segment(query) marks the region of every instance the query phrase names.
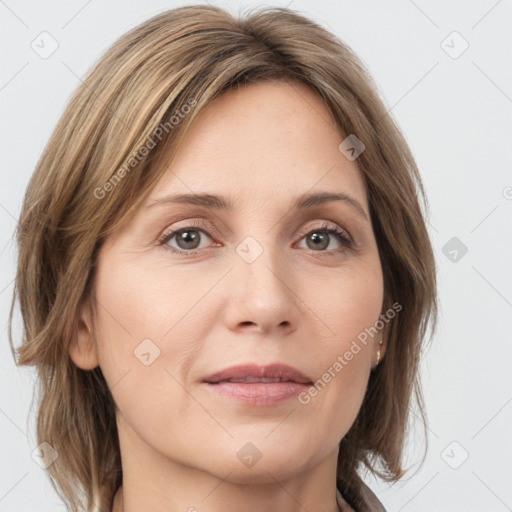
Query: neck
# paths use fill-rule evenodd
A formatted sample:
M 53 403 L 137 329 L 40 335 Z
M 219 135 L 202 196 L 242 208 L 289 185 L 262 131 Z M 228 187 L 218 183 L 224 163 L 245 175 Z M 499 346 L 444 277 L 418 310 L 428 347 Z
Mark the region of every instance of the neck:
M 125 512 L 124 506 L 123 495 L 123 486 L 121 485 L 115 494 L 113 502 L 112 512 Z M 355 512 L 350 506 L 344 499 L 338 489 L 336 498 L 337 502 L 337 511 L 342 512 Z

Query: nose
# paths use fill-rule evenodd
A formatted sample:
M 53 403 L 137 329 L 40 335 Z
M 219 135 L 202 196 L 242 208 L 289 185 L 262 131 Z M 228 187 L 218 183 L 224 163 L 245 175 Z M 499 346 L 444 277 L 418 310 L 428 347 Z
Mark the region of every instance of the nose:
M 226 302 L 227 306 L 224 310 L 226 322 L 231 330 L 264 334 L 289 334 L 297 328 L 300 313 L 299 309 L 301 302 L 293 289 L 293 281 L 290 270 L 287 270 L 283 259 L 271 251 L 264 248 L 260 255 L 254 261 L 246 260 L 237 254 L 234 257 L 234 267 L 230 273 L 229 282 L 226 288 L 228 296 Z

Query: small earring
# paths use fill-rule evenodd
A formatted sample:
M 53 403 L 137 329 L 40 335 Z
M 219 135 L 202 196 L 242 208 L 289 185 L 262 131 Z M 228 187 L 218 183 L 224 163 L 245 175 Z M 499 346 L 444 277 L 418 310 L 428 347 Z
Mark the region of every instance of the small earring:
M 377 367 L 380 361 L 380 358 L 381 352 L 380 347 L 377 353 L 377 360 L 376 365 Z M 383 340 L 381 339 L 379 343 L 379 345 L 383 346 Z

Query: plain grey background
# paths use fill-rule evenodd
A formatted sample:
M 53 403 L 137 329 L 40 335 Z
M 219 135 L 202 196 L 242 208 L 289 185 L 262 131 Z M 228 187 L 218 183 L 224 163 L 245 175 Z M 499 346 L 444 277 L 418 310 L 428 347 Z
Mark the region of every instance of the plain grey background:
M 431 2 L 417 0 L 369 1 L 288 0 L 271 2 L 210 1 L 237 14 L 241 7 L 267 5 L 288 6 L 321 23 L 353 48 L 378 83 L 379 92 L 407 138 L 420 167 L 430 204 L 429 228 L 438 264 L 441 314 L 438 331 L 423 364 L 422 371 L 429 422 L 429 451 L 423 466 L 417 471 L 422 442 L 420 424 L 413 421 L 408 457 L 411 468 L 403 482 L 392 486 L 368 477 L 367 481 L 390 511 L 512 511 L 512 472 L 509 465 L 512 455 L 512 341 L 510 331 L 512 315 L 512 241 L 512 2 L 508 0 Z M 74 88 L 99 55 L 126 31 L 163 10 L 193 2 L 148 0 L 43 2 L 0 0 L 1 54 L 0 97 L 1 112 L 0 237 L 0 311 L 5 327 L 12 293 L 16 252 L 12 237 L 27 181 Z M 16 369 L 9 349 L 6 327 L 0 345 L 0 512 L 25 511 L 51 512 L 64 509 L 43 471 L 30 456 L 37 443 L 29 414 L 34 379 L 31 368 Z M 14 332 L 19 344 L 21 332 L 18 313 Z

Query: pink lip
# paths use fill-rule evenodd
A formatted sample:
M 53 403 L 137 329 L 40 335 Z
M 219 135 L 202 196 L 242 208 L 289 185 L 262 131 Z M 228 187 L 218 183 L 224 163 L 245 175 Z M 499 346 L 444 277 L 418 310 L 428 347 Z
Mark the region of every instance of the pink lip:
M 264 366 L 260 366 L 255 364 L 248 364 L 230 367 L 203 378 L 203 382 L 214 383 L 230 379 L 237 379 L 249 377 L 258 378 L 279 378 L 283 380 L 304 384 L 312 384 L 312 380 L 297 369 L 288 365 L 282 364 L 273 364 Z
M 203 378 L 203 381 L 210 390 L 221 395 L 230 397 L 252 405 L 275 405 L 291 398 L 306 390 L 312 383 L 310 379 L 297 369 L 283 364 L 274 364 L 266 366 L 260 366 L 251 364 L 231 367 Z M 229 379 L 243 379 L 245 378 L 280 378 L 282 382 L 224 382 Z

